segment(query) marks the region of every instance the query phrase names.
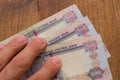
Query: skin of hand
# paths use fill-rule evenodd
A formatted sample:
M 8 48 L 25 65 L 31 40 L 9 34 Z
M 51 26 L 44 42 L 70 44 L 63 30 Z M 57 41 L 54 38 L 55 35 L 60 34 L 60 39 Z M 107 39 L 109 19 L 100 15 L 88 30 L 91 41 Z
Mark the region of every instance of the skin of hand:
M 35 37 L 28 43 L 27 39 L 26 38 L 26 37 L 21 35 L 16 37 L 7 44 L 6 45 L 1 43 L 0 44 L 0 80 L 20 80 L 21 76 L 23 76 L 26 71 L 28 70 L 35 59 L 45 48 L 46 47 L 46 43 L 45 39 L 39 37 Z M 61 61 L 59 57 L 55 56 L 52 57 L 43 65 L 41 69 L 37 71 L 37 72 L 27 79 L 28 80 L 51 80 L 59 70 L 61 66 Z

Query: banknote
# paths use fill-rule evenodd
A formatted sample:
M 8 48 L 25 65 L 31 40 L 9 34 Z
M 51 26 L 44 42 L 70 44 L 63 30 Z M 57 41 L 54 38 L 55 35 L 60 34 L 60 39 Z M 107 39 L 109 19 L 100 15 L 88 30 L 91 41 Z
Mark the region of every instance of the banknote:
M 23 35 L 27 37 L 29 41 L 30 39 L 31 41 L 32 37 L 33 37 L 40 34 L 42 38 L 43 37 L 44 37 L 49 34 L 50 34 L 56 30 L 62 29 L 63 28 L 67 26 L 68 25 L 72 25 L 70 24 L 75 22 L 74 21 L 83 17 L 80 11 L 76 5 L 73 5 L 55 14 L 54 15 L 47 18 L 39 22 L 24 30 L 18 33 L 7 39 L 1 42 L 3 43 L 7 43 L 16 36 L 21 35 Z M 43 33 L 45 32 L 46 34 Z
M 90 36 L 93 36 L 98 34 L 95 29 L 88 17 L 84 17 L 82 18 L 75 21 L 75 22 L 68 26 L 58 30 L 52 31 L 54 33 L 48 32 L 50 33 L 44 32 L 44 35 L 41 34 L 37 36 L 41 36 L 41 35 L 46 39 L 47 43 L 48 47 L 49 46 L 55 43 L 61 42 L 65 42 L 65 41 L 74 39 L 78 38 L 82 38 Z M 109 52 L 105 46 L 104 46 L 106 51 L 106 55 L 108 59 L 110 56 L 111 56 Z M 102 42 L 102 39 L 101 40 Z
M 62 29 L 60 29 L 56 31 L 53 31 L 55 32 L 51 35 L 52 34 L 48 35 L 47 34 L 46 41 L 47 39 L 47 44 L 48 46 L 58 42 L 61 42 L 74 39 L 75 38 L 81 38 L 90 36 L 94 35 L 98 34 L 97 33 L 94 27 L 88 18 L 89 17 L 84 17 L 82 18 L 77 20 L 69 26 L 66 27 Z
M 82 39 L 77 39 L 69 41 L 65 41 L 67 42 L 63 44 L 61 43 L 59 43 L 54 45 L 48 46 L 41 56 L 37 62 L 38 65 L 39 63 L 39 67 L 37 67 L 33 66 L 31 72 L 32 74 L 36 72 L 46 61 L 48 59 L 53 56 L 59 56 L 61 58 L 62 62 L 62 66 L 60 71 L 54 78 L 54 80 L 112 80 L 112 78 L 108 62 L 107 61 L 105 53 L 106 53 L 105 48 L 104 50 L 103 44 L 99 38 L 98 36 L 89 36 L 91 37 L 80 38 Z
M 110 59 L 111 55 L 104 43 L 100 34 L 97 35 L 99 35 L 99 39 L 100 39 L 104 46 L 104 48 L 106 52 L 106 54 L 105 54 L 108 59 L 109 57 Z

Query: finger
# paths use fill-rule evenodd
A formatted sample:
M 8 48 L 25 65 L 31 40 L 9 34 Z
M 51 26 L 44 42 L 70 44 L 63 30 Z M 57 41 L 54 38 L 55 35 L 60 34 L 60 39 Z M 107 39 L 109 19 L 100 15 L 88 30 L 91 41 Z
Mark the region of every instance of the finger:
M 6 46 L 2 43 L 0 43 L 0 51 L 2 51 L 2 49 Z
M 61 66 L 61 61 L 59 57 L 55 57 L 55 56 L 51 58 L 43 65 L 43 67 L 41 69 L 28 79 L 29 80 L 51 80 L 59 70 Z
M 0 44 L 0 72 L 8 62 L 17 54 L 20 50 L 24 48 L 27 43 L 27 41 L 25 37 L 23 36 L 19 36 L 15 38 L 11 41 L 5 46 L 4 44 Z
M 16 54 L 16 58 L 15 56 L 10 63 L 6 66 L 2 72 L 1 71 L 0 77 L 5 78 L 5 80 L 17 80 L 22 76 L 32 63 L 36 56 L 38 56 L 38 54 L 42 51 L 46 44 L 44 39 L 36 37 L 25 47 L 25 49 L 21 51 L 17 56 Z M 2 80 L 4 80 L 3 78 Z

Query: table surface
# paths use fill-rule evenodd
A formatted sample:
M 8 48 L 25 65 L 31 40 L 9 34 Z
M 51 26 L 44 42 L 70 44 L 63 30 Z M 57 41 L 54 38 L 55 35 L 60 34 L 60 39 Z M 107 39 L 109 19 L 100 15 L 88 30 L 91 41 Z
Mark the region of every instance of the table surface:
M 84 16 L 88 16 L 95 27 L 98 33 L 100 33 L 103 39 L 103 41 L 107 47 L 110 52 L 112 56 L 112 57 L 108 59 L 114 80 L 120 80 L 120 30 L 120 0 L 0 0 L 0 41 L 1 41 L 18 32 L 25 29 L 33 24 L 34 24 L 45 18 L 52 15 L 61 10 L 73 4 L 76 4 L 79 8 L 83 14 Z

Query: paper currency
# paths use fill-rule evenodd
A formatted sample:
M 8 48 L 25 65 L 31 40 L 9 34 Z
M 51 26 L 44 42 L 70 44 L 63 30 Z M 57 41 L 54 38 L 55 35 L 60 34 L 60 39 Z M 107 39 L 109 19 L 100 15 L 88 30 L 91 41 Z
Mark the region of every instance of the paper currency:
M 53 44 L 56 43 L 61 42 L 65 42 L 65 41 L 74 39 L 78 38 L 82 38 L 90 36 L 93 36 L 98 34 L 95 29 L 94 27 L 88 18 L 89 17 L 84 17 L 82 18 L 75 21 L 75 22 L 68 26 L 63 28 L 64 29 L 58 29 L 60 30 L 51 31 L 54 33 L 48 32 L 50 33 L 45 32 L 44 33 L 44 37 L 47 41 L 47 44 L 48 46 Z M 110 57 L 110 53 L 109 52 L 106 48 L 105 46 L 106 54 L 107 58 L 109 58 Z M 41 33 L 40 35 L 37 36 L 41 36 L 42 35 L 43 36 Z M 51 35 L 46 35 L 48 34 L 51 33 L 49 34 Z
M 61 70 L 58 75 L 53 79 L 58 80 L 112 80 L 112 78 L 108 62 L 107 61 L 105 53 L 106 53 L 102 43 L 98 36 L 91 36 L 89 37 L 68 41 L 67 42 L 63 44 L 63 43 L 52 45 L 47 47 L 45 51 L 39 60 L 39 67 L 40 67 L 44 64 L 46 60 L 52 56 L 59 56 L 62 60 L 62 66 Z M 31 71 L 38 71 L 36 67 L 33 67 Z M 33 73 L 35 72 L 31 72 Z
M 27 40 L 31 40 L 31 38 L 35 36 L 40 34 L 43 38 L 44 37 L 49 34 L 50 34 L 55 31 L 63 28 L 67 26 L 67 25 L 71 25 L 74 21 L 83 17 L 80 11 L 76 5 L 73 5 L 57 13 L 52 16 L 48 17 L 48 18 L 41 21 L 26 29 L 18 33 L 7 39 L 1 42 L 3 43 L 7 43 L 11 40 L 16 36 L 20 35 L 24 35 L 29 39 Z M 46 34 L 43 33 L 45 32 Z
M 48 18 L 32 26 L 27 29 L 24 29 L 26 30 L 20 32 L 9 38 L 3 41 L 3 43 L 7 43 L 8 42 L 13 38 L 16 36 L 20 35 L 24 35 L 28 38 L 29 42 L 34 36 L 39 36 L 45 38 L 47 40 L 48 46 L 60 41 L 62 41 L 66 39 L 71 39 L 75 37 L 76 38 L 78 38 L 82 36 L 82 37 L 90 35 L 90 36 L 92 35 L 96 35 L 97 33 L 89 19 L 86 17 L 84 18 L 80 12 L 76 5 L 73 5 L 63 10 Z M 110 56 L 110 54 L 107 49 L 105 50 L 109 53 L 106 54 L 108 59 Z M 77 35 L 70 37 L 72 33 L 76 33 Z M 70 32 L 69 30 L 73 30 L 73 31 Z M 73 29 L 77 29 L 75 30 Z M 68 38 L 69 37 L 71 38 Z
M 47 42 L 47 49 L 44 51 L 42 56 L 38 56 L 35 61 L 32 65 L 28 72 L 23 76 L 22 80 L 26 80 L 27 78 L 28 77 L 35 73 L 38 69 L 40 69 L 43 64 L 45 63 L 48 58 L 54 56 L 54 55 L 57 56 L 61 57 L 62 61 L 62 65 L 63 64 L 60 72 L 55 76 L 54 80 L 112 80 L 111 72 L 110 71 L 109 64 L 107 63 L 107 58 L 109 58 L 111 56 L 109 52 L 103 43 L 101 37 L 95 36 L 98 35 L 94 27 L 88 18 L 89 17 L 83 17 L 76 5 L 73 5 L 53 15 L 48 18 L 43 20 L 36 24 L 22 31 L 3 41 L 1 42 L 6 44 L 7 43 L 16 36 L 21 35 L 23 35 L 27 37 L 28 41 L 32 41 L 30 40 L 35 36 L 39 36 L 45 38 Z
M 77 20 L 69 26 L 66 27 L 62 29 L 60 29 L 54 32 L 55 33 L 50 36 L 51 35 L 47 35 L 46 40 L 47 38 L 47 44 L 50 45 L 54 44 L 55 43 L 61 41 L 59 42 L 63 41 L 61 42 L 69 40 L 76 38 L 81 38 L 89 36 L 96 35 L 97 33 L 90 21 L 87 17 L 83 17 L 83 18 Z

